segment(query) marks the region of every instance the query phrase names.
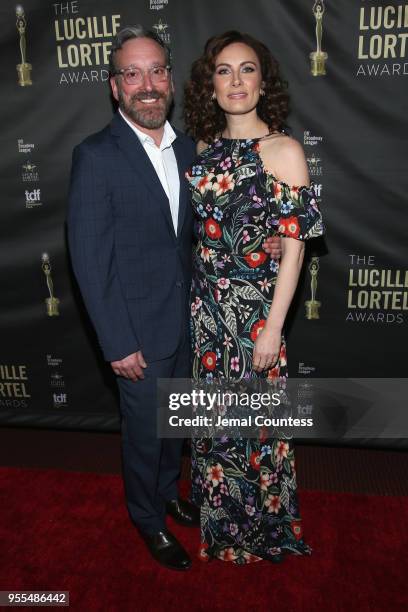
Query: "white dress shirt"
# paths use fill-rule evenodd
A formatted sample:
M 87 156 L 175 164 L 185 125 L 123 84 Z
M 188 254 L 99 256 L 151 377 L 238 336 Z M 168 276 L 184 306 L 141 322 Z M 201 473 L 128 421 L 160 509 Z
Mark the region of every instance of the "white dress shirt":
M 152 137 L 146 134 L 135 127 L 119 109 L 120 114 L 137 136 L 148 156 L 155 170 L 169 201 L 170 209 L 175 233 L 177 234 L 179 205 L 180 182 L 177 162 L 172 144 L 177 137 L 174 131 L 167 120 L 164 126 L 164 132 L 160 146 L 156 145 Z

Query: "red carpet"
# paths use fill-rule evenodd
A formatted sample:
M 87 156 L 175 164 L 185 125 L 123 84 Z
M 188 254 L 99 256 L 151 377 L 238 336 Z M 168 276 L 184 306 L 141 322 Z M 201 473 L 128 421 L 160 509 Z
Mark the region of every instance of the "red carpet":
M 265 562 L 239 567 L 216 561 L 206 564 L 194 559 L 193 569 L 185 573 L 167 571 L 151 561 L 128 518 L 124 503 L 121 478 L 117 476 L 8 468 L 0 468 L 1 521 L 0 526 L 0 590 L 69 590 L 72 610 L 125 612 L 130 611 L 181 611 L 220 610 L 276 612 L 404 610 L 408 609 L 407 586 L 407 547 L 408 501 L 405 497 L 372 496 L 301 490 L 300 497 L 306 540 L 314 548 L 312 557 L 288 557 L 280 566 Z M 184 529 L 171 524 L 172 528 L 191 555 L 195 555 L 198 542 L 198 530 Z

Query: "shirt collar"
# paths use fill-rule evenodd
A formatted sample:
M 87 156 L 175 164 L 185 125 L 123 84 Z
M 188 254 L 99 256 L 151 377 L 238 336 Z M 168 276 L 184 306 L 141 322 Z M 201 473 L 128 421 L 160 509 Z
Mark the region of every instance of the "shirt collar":
M 163 135 L 162 140 L 159 147 L 158 147 L 161 151 L 167 148 L 169 148 L 177 137 L 175 132 L 168 121 L 166 120 L 164 127 L 164 131 Z M 120 108 L 119 111 L 120 114 L 124 120 L 134 132 L 143 146 L 146 143 L 153 144 L 156 146 L 152 137 L 138 129 L 124 114 Z

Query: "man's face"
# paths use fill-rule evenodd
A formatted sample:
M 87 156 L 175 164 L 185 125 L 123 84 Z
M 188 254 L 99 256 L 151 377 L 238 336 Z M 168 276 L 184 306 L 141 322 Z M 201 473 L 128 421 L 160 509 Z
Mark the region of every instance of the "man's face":
M 149 70 L 155 67 L 166 65 L 166 57 L 164 49 L 156 42 L 148 38 L 129 39 L 120 50 L 116 52 L 115 61 L 117 69 L 132 67 L 142 71 L 143 75 L 141 82 L 134 85 L 127 84 L 122 74 L 111 77 L 110 81 L 114 98 L 118 101 L 120 109 L 139 127 L 151 130 L 158 129 L 164 125 L 173 99 L 173 84 L 170 76 L 163 81 L 153 84 Z

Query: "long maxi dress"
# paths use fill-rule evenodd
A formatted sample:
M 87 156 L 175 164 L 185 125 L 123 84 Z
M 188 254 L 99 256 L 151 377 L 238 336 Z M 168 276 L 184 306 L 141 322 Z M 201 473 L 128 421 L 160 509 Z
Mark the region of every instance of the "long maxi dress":
M 254 379 L 258 377 L 282 379 L 287 376 L 286 346 L 283 336 L 278 362 L 270 372 L 256 373 L 251 369 L 254 343 L 268 316 L 279 266 L 278 261 L 270 259 L 262 249 L 263 240 L 272 234 L 303 240 L 322 235 L 324 226 L 312 186 L 292 187 L 277 179 L 265 170 L 259 152 L 259 139 L 236 140 L 220 138 L 203 151 L 186 174 L 191 191 L 197 241 L 193 256 L 193 278 L 191 296 L 191 322 L 193 350 L 193 379 L 197 381 Z M 225 437 L 219 439 L 195 438 L 192 442 L 192 499 L 201 509 L 201 538 L 200 559 L 207 560 L 214 557 L 240 564 L 266 559 L 279 562 L 285 553 L 310 554 L 311 548 L 304 542 L 298 504 L 294 454 L 292 439 L 250 439 Z

